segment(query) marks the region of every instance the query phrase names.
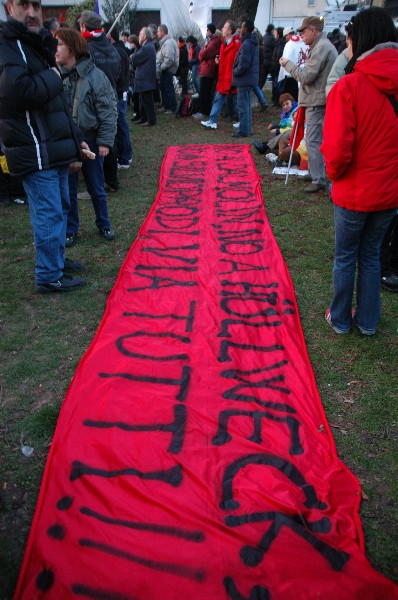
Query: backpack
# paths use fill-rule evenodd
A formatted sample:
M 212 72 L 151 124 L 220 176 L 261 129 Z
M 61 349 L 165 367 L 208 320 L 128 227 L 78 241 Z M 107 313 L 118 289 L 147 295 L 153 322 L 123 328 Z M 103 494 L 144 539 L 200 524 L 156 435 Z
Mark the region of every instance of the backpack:
M 185 94 L 181 99 L 176 112 L 175 115 L 177 118 L 186 117 L 190 116 L 189 108 L 191 103 L 189 95 Z

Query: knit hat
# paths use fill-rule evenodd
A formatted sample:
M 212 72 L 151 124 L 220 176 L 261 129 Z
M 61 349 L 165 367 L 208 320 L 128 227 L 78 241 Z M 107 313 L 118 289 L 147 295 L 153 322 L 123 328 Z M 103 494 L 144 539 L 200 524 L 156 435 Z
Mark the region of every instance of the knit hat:
M 93 30 L 100 30 L 102 21 L 101 17 L 93 11 L 88 10 L 84 10 L 81 14 L 79 21 L 80 24 L 84 24 L 88 29 Z
M 284 37 L 289 34 L 293 34 L 294 32 L 294 28 L 292 26 L 288 26 L 283 29 L 283 37 Z
M 296 30 L 300 33 L 301 32 L 308 27 L 313 27 L 317 30 L 319 31 L 323 31 L 324 27 L 324 21 L 323 17 L 319 17 L 314 16 L 310 17 L 305 17 L 302 23 L 302 25 Z

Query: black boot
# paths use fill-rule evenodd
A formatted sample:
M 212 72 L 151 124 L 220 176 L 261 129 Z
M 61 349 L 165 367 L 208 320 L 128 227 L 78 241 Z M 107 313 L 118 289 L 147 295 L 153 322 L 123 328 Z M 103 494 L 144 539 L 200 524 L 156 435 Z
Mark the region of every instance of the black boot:
M 270 150 L 270 149 L 266 143 L 264 142 L 253 141 L 252 145 L 255 147 L 259 154 L 265 154 L 271 151 Z

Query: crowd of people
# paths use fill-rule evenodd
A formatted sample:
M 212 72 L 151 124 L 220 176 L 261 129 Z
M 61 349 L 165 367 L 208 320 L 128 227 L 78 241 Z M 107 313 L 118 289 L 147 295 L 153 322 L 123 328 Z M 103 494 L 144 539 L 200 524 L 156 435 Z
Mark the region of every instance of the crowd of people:
M 297 30 L 290 26 L 283 29 L 269 24 L 263 37 L 249 18 L 239 24 L 227 19 L 221 31 L 209 22 L 203 46 L 193 35 L 174 39 L 165 24 L 144 26 L 137 36 L 104 22 L 94 11 L 83 10 L 74 28 L 62 26 L 53 18 L 43 24 L 40 0 L 8 0 L 8 21 L 0 24 L 0 137 L 3 154 L 0 173 L 2 179 L 8 171 L 21 183 L 28 199 L 36 250 L 35 280 L 38 293 L 73 291 L 86 284 L 79 274 L 85 265 L 65 257 L 65 249 L 75 243 L 79 233 L 78 178 L 82 175 L 95 212 L 95 224 L 101 237 L 110 242 L 115 236 L 108 213 L 107 192 L 119 190 L 118 171 L 131 168 L 133 155 L 126 109 L 131 99 L 135 126 L 155 127 L 158 114 L 175 115 L 178 108 L 177 85 L 181 99 L 189 96 L 194 116 L 204 128 L 216 130 L 224 109 L 228 121 L 236 120 L 230 133 L 237 139 L 252 135 L 252 93 L 257 96 L 261 112 L 268 107 L 261 88 L 271 78 L 273 104 L 282 108 L 281 121 L 268 124 L 268 140 L 252 143 L 261 155 L 273 149 L 296 156 L 288 144 L 298 107 L 305 116 L 305 135 L 310 181 L 305 193 L 317 193 L 326 189 L 326 172 L 332 182 L 331 196 L 335 206 L 336 252 L 333 274 L 334 296 L 325 316 L 336 333 L 348 333 L 353 322 L 364 335 L 374 334 L 380 314 L 380 285 L 398 292 L 397 257 L 397 157 L 389 152 L 397 139 L 398 47 L 395 25 L 384 9 L 374 7 L 358 14 L 348 25 L 346 38 L 336 31 L 326 36 L 323 18 L 307 16 Z M 358 277 L 355 313 L 352 308 L 356 264 Z

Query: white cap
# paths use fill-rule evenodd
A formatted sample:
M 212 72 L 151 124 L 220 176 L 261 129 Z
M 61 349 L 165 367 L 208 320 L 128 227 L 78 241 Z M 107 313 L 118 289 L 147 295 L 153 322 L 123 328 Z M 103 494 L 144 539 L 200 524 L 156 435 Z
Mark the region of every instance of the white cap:
M 287 35 L 292 33 L 293 34 L 295 30 L 294 29 L 292 26 L 287 26 L 289 27 L 285 27 L 283 31 L 283 37 L 285 37 Z

